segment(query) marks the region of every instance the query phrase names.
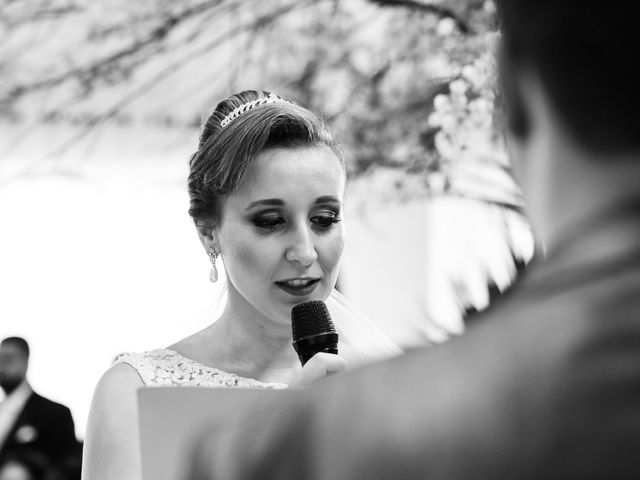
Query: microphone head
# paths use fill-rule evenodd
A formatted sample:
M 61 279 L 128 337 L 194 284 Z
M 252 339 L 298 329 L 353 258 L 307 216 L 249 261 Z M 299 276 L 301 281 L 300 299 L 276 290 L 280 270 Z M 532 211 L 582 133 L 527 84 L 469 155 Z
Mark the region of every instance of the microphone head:
M 292 326 L 293 345 L 298 354 L 303 365 L 314 355 L 319 352 L 338 353 L 338 335 L 326 304 L 320 300 L 312 300 L 294 306 L 291 312 Z
M 323 333 L 334 332 L 336 331 L 326 304 L 321 300 L 312 300 L 297 305 L 293 307 L 291 312 L 293 337 L 294 341 L 313 335 Z

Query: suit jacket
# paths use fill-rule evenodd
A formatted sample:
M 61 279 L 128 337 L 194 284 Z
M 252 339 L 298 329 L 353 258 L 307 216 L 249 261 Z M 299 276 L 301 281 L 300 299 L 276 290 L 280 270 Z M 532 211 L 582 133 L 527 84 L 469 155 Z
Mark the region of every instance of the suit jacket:
M 204 433 L 195 455 L 190 479 L 348 479 L 528 479 L 552 478 L 565 479 L 640 478 L 640 217 L 619 221 L 627 240 L 619 248 L 603 242 L 610 225 L 600 225 L 573 238 L 549 260 L 535 267 L 496 305 L 473 322 L 465 335 L 439 347 L 420 351 L 328 379 L 307 390 L 286 393 L 284 398 L 268 399 L 236 414 L 225 428 Z
M 1 453 L 6 454 L 28 452 L 32 451 L 44 454 L 50 462 L 58 464 L 77 454 L 78 444 L 75 436 L 74 423 L 69 409 L 65 406 L 50 400 L 34 392 L 28 399 L 22 411 L 18 417 L 6 440 Z

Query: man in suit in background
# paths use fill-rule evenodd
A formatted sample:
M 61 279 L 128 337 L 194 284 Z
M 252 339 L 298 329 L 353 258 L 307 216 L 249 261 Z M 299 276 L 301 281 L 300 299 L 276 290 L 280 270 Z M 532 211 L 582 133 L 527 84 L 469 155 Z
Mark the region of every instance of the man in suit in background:
M 7 396 L 0 404 L 0 459 L 4 457 L 19 458 L 23 456 L 37 458 L 40 463 L 46 462 L 55 471 L 78 469 L 74 464 L 79 460 L 78 443 L 75 436 L 74 423 L 69 409 L 65 406 L 45 398 L 34 392 L 26 379 L 30 352 L 28 343 L 21 337 L 9 337 L 0 342 L 0 386 Z
M 640 478 L 640 121 L 640 45 L 633 4 L 619 0 L 497 0 L 502 33 L 499 63 L 510 134 L 510 146 L 535 228 L 548 254 L 529 269 L 522 280 L 502 299 L 468 328 L 467 334 L 448 343 L 325 380 L 308 389 L 258 403 L 237 412 L 227 426 L 204 433 L 193 462 L 192 479 L 379 479 L 560 478 L 565 479 Z

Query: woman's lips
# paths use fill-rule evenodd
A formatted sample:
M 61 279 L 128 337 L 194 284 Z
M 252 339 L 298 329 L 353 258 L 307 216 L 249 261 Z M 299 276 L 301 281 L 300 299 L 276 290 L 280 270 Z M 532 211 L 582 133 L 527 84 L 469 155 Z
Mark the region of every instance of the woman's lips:
M 310 294 L 314 291 L 320 281 L 319 277 L 314 279 L 292 279 L 284 281 L 279 281 L 275 282 L 276 286 L 285 292 L 291 295 L 296 296 L 306 296 Z

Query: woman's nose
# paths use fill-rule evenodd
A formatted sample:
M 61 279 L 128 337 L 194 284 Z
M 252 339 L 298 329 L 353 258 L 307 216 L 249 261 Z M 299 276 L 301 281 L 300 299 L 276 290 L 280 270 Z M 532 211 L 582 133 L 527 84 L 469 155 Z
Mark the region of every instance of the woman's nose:
M 286 258 L 290 261 L 294 261 L 306 266 L 311 265 L 318 257 L 315 247 L 313 233 L 310 228 L 305 226 L 296 229 L 293 233 L 291 243 L 286 252 Z

